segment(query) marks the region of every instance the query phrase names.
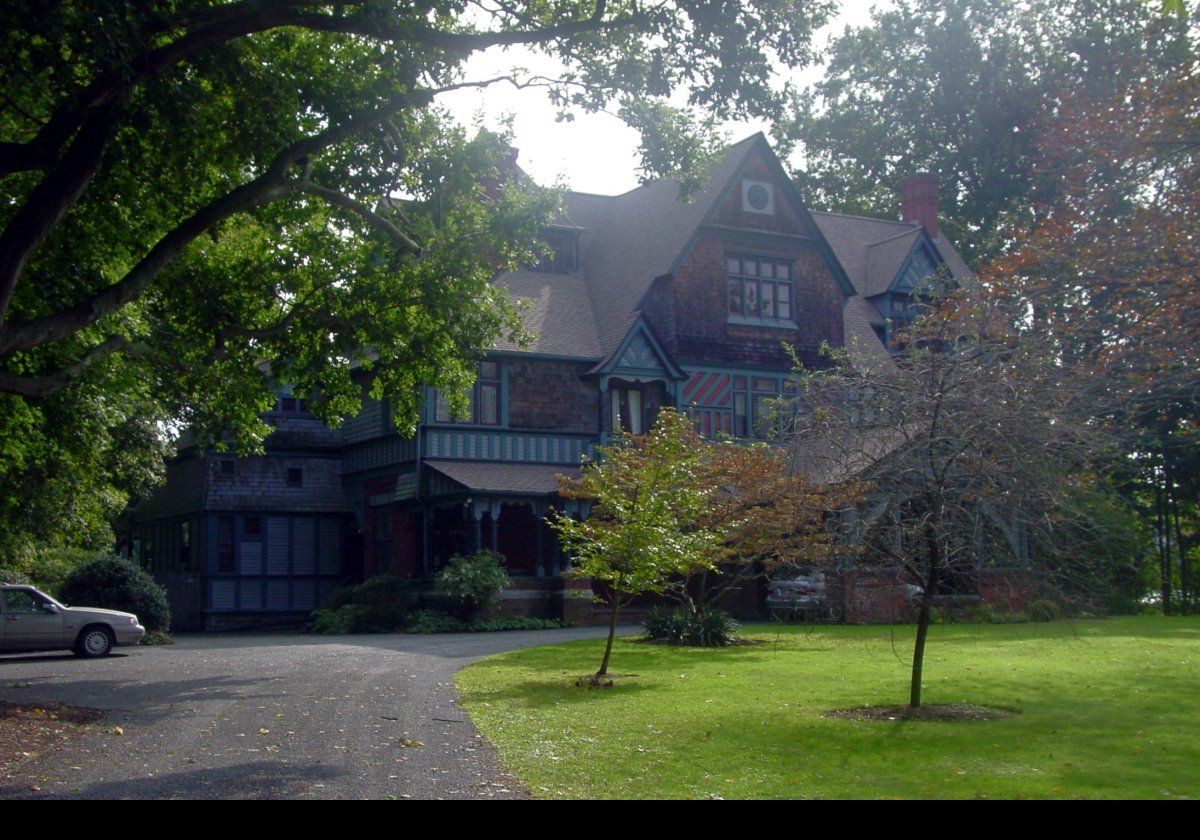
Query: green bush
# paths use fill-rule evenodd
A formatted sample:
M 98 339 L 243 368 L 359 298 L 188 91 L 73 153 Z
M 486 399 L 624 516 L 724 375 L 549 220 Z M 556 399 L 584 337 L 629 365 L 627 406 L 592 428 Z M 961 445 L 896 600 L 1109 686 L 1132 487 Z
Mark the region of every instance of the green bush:
M 170 611 L 165 590 L 145 571 L 127 559 L 111 555 L 98 557 L 82 564 L 68 574 L 59 592 L 60 599 L 69 605 L 97 607 L 135 613 L 148 632 L 169 631 Z
M 1026 613 L 1003 610 L 998 610 L 986 603 L 976 603 L 964 605 L 944 607 L 934 607 L 932 613 L 932 623 L 939 624 L 1012 624 L 1025 623 L 1030 620 Z
M 1054 601 L 1047 599 L 1039 599 L 1030 602 L 1026 607 L 1025 611 L 1030 620 L 1037 622 L 1047 622 L 1061 619 L 1063 614 L 1062 607 Z
M 412 614 L 409 625 L 404 628 L 403 632 L 417 634 L 483 632 L 559 629 L 563 623 L 556 619 L 543 619 L 520 616 L 498 618 L 485 621 L 464 621 L 432 610 L 422 610 Z
M 410 616 L 420 603 L 420 591 L 416 582 L 394 575 L 382 575 L 371 578 L 356 586 L 339 589 L 331 595 L 330 606 L 315 610 L 311 616 L 310 629 L 316 633 L 330 635 L 361 633 L 387 633 L 400 631 L 410 620 Z
M 687 611 L 682 609 L 663 606 L 656 606 L 647 610 L 642 621 L 648 637 L 654 640 L 676 642 L 681 642 L 687 622 Z
M 737 640 L 738 623 L 726 612 L 713 607 L 704 607 L 695 612 L 685 608 L 654 607 L 647 611 L 643 619 L 643 624 L 650 639 L 669 643 L 708 647 L 728 646 Z
M 713 607 L 704 607 L 697 612 L 688 626 L 685 641 L 693 645 L 705 647 L 720 647 L 727 646 L 736 641 L 739 625 L 727 612 Z
M 107 555 L 104 551 L 60 546 L 40 546 L 28 545 L 0 559 L 0 581 L 32 585 L 57 597 L 61 594 L 64 583 L 69 574 L 85 563 Z
M 454 555 L 437 575 L 434 591 L 463 619 L 469 621 L 477 615 L 498 603 L 502 590 L 510 585 L 510 579 L 502 565 L 504 557 L 494 552 L 482 551 L 469 555 Z

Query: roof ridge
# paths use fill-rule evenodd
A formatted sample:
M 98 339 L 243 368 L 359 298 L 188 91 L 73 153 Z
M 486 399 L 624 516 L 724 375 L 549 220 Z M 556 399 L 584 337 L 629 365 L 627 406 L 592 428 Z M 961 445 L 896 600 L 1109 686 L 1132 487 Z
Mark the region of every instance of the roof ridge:
M 852 214 L 826 210 L 816 210 L 810 208 L 810 213 L 826 216 L 836 216 L 849 219 L 901 226 L 905 226 L 911 228 L 919 227 L 919 223 L 885 218 Z
M 895 241 L 904 237 L 919 233 L 921 229 L 917 226 L 900 232 L 892 236 L 870 243 L 866 247 L 869 249 Z

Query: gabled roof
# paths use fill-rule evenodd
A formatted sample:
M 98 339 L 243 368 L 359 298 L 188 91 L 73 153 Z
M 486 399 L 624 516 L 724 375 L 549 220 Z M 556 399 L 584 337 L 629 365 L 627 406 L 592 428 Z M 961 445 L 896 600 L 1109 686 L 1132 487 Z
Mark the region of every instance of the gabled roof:
M 883 319 L 866 299 L 888 290 L 922 241 L 945 261 L 955 279 L 965 283 L 974 276 L 944 237 L 933 242 L 916 223 L 805 210 L 761 132 L 729 147 L 710 167 L 707 183 L 687 202 L 680 201 L 680 183 L 671 179 L 656 180 L 614 197 L 568 191 L 553 226 L 579 230 L 579 269 L 566 275 L 519 270 L 502 276 L 497 281 L 529 306 L 524 318 L 526 328 L 536 336 L 525 349 L 504 341 L 496 349 L 599 361 L 605 368 L 635 332 L 644 298 L 657 279 L 671 273 L 755 149 L 765 149 L 768 163 L 778 170 L 779 184 L 818 246 L 832 257 L 832 269 L 847 298 L 843 313 L 846 336 L 855 336 L 861 350 L 876 359 L 889 355 L 870 325 Z
M 654 181 L 612 198 L 605 219 L 591 236 L 585 233 L 581 245 L 581 264 L 587 277 L 601 345 L 606 354 L 615 351 L 633 324 L 635 310 L 655 279 L 667 273 L 749 153 L 762 138 L 757 134 L 730 147 L 712 167 L 705 185 L 687 204 L 679 200 L 679 183 L 671 178 Z M 580 210 L 590 209 L 590 196 L 579 206 L 576 193 L 567 195 L 568 215 L 577 220 Z
M 908 258 L 920 242 L 927 242 L 946 264 L 953 279 L 964 284 L 973 282 L 974 276 L 950 243 L 942 236 L 935 240 L 929 238 L 917 222 L 905 222 L 828 212 L 813 211 L 812 215 L 860 296 L 869 298 L 887 291 L 906 264 Z
M 866 258 L 866 268 L 862 288 L 857 290 L 865 297 L 869 297 L 886 292 L 892 287 L 897 277 L 922 238 L 922 231 L 918 228 L 900 234 L 868 246 Z

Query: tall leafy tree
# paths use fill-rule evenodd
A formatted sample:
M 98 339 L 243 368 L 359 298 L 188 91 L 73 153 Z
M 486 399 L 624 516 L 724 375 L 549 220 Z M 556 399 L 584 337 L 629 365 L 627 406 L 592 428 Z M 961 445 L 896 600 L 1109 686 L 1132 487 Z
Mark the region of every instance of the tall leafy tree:
M 188 428 L 202 440 L 227 440 L 252 451 L 270 430 L 258 419 L 280 381 L 311 397 L 315 412 L 328 421 L 356 411 L 365 383 L 374 396 L 388 394 L 400 429 L 411 428 L 422 382 L 459 394 L 472 376 L 471 358 L 517 326 L 513 306 L 487 282 L 497 271 L 535 258 L 537 232 L 552 210 L 554 196 L 531 190 L 506 167 L 506 137 L 456 128 L 438 108 L 438 97 L 455 89 L 540 85 L 560 109 L 611 110 L 642 131 L 646 175 L 675 174 L 691 186 L 712 141 L 705 139 L 706 119 L 778 114 L 783 99 L 773 82 L 774 68 L 809 62 L 811 32 L 825 20 L 827 2 L 486 1 L 482 0 L 87 0 L 34 4 L 5 0 L 0 50 L 0 421 L 7 458 L 0 460 L 0 517 L 15 509 L 13 501 L 48 485 L 30 476 L 61 475 L 73 464 L 80 495 L 108 486 L 119 456 L 118 428 Z M 470 56 L 519 46 L 558 59 L 563 71 L 550 79 L 517 69 L 496 78 L 471 78 L 465 69 Z M 674 94 L 687 90 L 687 108 L 671 108 Z
M 795 175 L 799 187 L 813 204 L 844 212 L 896 217 L 899 207 L 897 184 L 908 175 L 927 170 L 939 176 L 943 227 L 970 263 L 981 263 L 1001 251 L 1006 227 L 1028 228 L 1034 221 L 1032 205 L 1054 187 L 1053 179 L 1034 177 L 1040 127 L 1066 103 L 1119 90 L 1138 66 L 1168 76 L 1190 56 L 1188 21 L 1181 15 L 1160 13 L 1141 0 L 1087 0 L 1067 4 L 1043 0 L 902 0 L 876 9 L 868 26 L 849 28 L 830 43 L 824 77 L 797 98 L 793 117 L 777 128 L 778 139 L 803 151 L 803 161 Z
M 1155 536 L 1164 609 L 1195 610 L 1197 597 L 1193 569 L 1200 510 L 1200 490 L 1194 477 L 1200 458 L 1200 288 L 1198 284 L 1200 212 L 1200 68 L 1195 61 L 1165 75 L 1134 65 L 1124 73 L 1128 84 L 1111 96 L 1077 102 L 1064 109 L 1039 137 L 1037 173 L 1056 182 L 1056 197 L 1037 206 L 1039 224 L 1016 241 L 1008 256 L 987 269 L 983 279 L 994 289 L 1024 303 L 1036 327 L 1056 342 L 1063 361 L 1089 376 L 1103 400 L 1098 421 L 1107 422 L 1122 438 L 1126 459 L 1113 470 L 1125 478 Z

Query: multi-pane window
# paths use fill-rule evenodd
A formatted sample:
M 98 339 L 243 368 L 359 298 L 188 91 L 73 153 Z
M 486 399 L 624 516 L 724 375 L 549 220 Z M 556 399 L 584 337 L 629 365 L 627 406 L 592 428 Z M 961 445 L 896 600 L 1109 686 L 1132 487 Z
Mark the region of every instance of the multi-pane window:
M 495 426 L 500 424 L 500 406 L 501 378 L 499 362 L 491 361 L 479 362 L 476 382 L 469 395 L 469 405 L 466 412 L 460 417 L 455 417 L 448 398 L 441 390 L 434 391 L 434 420 L 439 423 L 454 423 Z
M 793 384 L 789 379 L 772 376 L 734 376 L 732 385 L 733 395 L 733 420 L 734 434 L 739 437 L 768 438 L 780 429 L 784 419 L 779 402 L 780 395 L 794 394 Z
M 794 290 L 793 265 L 791 261 L 774 258 L 733 254 L 727 254 L 727 269 L 728 307 L 730 315 L 768 321 L 793 321 L 793 306 Z

